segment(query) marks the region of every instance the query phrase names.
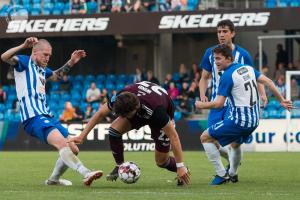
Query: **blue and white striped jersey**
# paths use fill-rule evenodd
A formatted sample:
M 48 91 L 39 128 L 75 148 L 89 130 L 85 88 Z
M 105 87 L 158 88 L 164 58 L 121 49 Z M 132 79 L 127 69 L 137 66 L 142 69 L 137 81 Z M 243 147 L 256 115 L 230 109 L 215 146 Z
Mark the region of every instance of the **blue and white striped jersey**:
M 206 70 L 207 71 L 212 73 L 212 88 L 211 101 L 213 101 L 216 97 L 217 94 L 220 77 L 219 72 L 214 62 L 213 51 L 214 48 L 218 46 L 216 44 L 215 46 L 208 48 L 205 53 L 201 61 L 200 66 L 202 68 Z M 244 64 L 251 66 L 253 66 L 252 59 L 248 51 L 237 45 L 235 45 L 235 47 L 233 51 L 234 62 Z
M 229 119 L 233 121 L 237 126 L 248 128 L 257 126 L 259 122 L 259 96 L 257 86 L 257 80 L 261 74 L 261 73 L 254 69 L 253 67 L 236 63 L 233 63 L 226 69 L 220 79 L 220 82 L 218 90 L 218 95 L 226 97 L 228 101 L 229 105 L 229 109 L 226 114 L 225 119 Z
M 18 59 L 19 59 L 18 64 L 14 66 L 14 74 L 16 86 L 17 97 L 20 104 L 20 110 L 21 118 L 22 122 L 30 118 L 43 114 L 47 115 L 52 116 L 52 114 L 46 102 L 46 96 L 45 89 L 46 79 L 52 76 L 53 72 L 48 68 L 39 67 L 33 62 L 29 56 L 23 55 L 17 55 Z

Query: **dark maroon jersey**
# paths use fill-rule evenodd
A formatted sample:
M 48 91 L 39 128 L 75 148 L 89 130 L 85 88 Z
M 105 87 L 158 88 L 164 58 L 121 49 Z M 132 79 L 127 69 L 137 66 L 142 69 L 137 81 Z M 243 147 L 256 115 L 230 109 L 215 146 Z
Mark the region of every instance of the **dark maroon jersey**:
M 136 94 L 140 101 L 141 105 L 141 109 L 136 114 L 138 118 L 145 120 L 149 120 L 149 125 L 154 125 L 161 128 L 165 126 L 167 122 L 174 117 L 174 108 L 173 103 L 166 90 L 160 86 L 150 82 L 145 81 L 133 84 L 126 87 L 117 94 L 117 95 L 123 92 L 130 92 Z M 108 105 L 111 110 L 114 102 L 114 98 L 112 98 Z

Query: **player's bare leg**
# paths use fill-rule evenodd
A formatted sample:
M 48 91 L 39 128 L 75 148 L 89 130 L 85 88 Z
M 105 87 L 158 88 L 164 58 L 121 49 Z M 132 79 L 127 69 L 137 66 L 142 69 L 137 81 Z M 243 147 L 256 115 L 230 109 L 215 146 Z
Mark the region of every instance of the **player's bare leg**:
M 123 163 L 124 161 L 124 149 L 123 145 L 122 134 L 131 130 L 131 125 L 128 119 L 122 117 L 118 117 L 118 118 L 114 120 L 110 128 L 109 129 L 109 140 L 112 153 L 115 160 L 116 165 L 112 171 L 106 177 L 108 181 L 115 181 L 118 177 L 118 173 L 119 165 Z

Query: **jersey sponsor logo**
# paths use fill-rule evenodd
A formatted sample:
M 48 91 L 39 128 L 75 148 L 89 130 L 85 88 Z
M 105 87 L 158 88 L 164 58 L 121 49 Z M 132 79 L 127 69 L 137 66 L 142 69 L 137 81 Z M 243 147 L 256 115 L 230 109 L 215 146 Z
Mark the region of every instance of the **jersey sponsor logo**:
M 52 32 L 71 32 L 96 31 L 103 31 L 107 29 L 110 19 L 107 17 L 102 17 L 100 18 L 82 18 L 60 19 L 45 19 L 23 20 L 17 20 L 9 21 L 6 31 L 6 33 L 29 33 Z
M 240 75 L 244 74 L 248 72 L 248 69 L 245 67 L 243 67 L 237 70 L 237 71 L 239 75 Z
M 214 14 L 208 14 L 200 15 L 202 14 L 184 15 L 171 15 L 163 16 L 160 21 L 159 29 L 169 29 L 192 28 L 205 28 L 216 27 L 219 21 L 226 19 L 230 19 L 234 24 L 236 26 L 242 27 L 247 26 L 249 27 L 254 26 L 264 26 L 269 22 L 270 12 L 259 12 L 257 13 L 253 12 L 250 13 L 236 13 Z

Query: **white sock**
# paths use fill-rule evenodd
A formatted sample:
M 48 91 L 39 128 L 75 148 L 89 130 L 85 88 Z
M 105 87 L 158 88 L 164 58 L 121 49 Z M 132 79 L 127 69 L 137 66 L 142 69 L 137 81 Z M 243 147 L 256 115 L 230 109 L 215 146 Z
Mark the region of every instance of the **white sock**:
M 206 152 L 208 159 L 213 165 L 217 174 L 218 175 L 222 177 L 225 176 L 226 172 L 226 171 L 221 160 L 220 152 L 219 151 L 215 145 L 216 144 L 210 143 L 202 143 L 203 146 Z
M 49 180 L 54 181 L 55 181 L 59 180 L 60 176 L 68 169 L 68 167 L 63 161 L 60 156 L 56 162 L 55 166 L 51 175 L 49 178 Z
M 242 154 L 241 147 L 237 147 L 239 148 L 231 148 L 230 159 L 230 164 L 229 175 L 232 176 L 236 175 L 237 174 L 237 170 L 240 164 L 242 158 Z
M 59 150 L 59 155 L 60 153 L 61 158 L 66 165 L 70 168 L 78 172 L 85 177 L 88 172 L 89 174 L 90 170 L 85 167 L 78 158 L 71 150 L 70 147 L 65 147 Z
M 229 164 L 229 155 L 230 147 L 229 146 L 225 146 L 225 147 L 220 146 L 219 149 L 219 150 L 221 157 L 225 158 Z

